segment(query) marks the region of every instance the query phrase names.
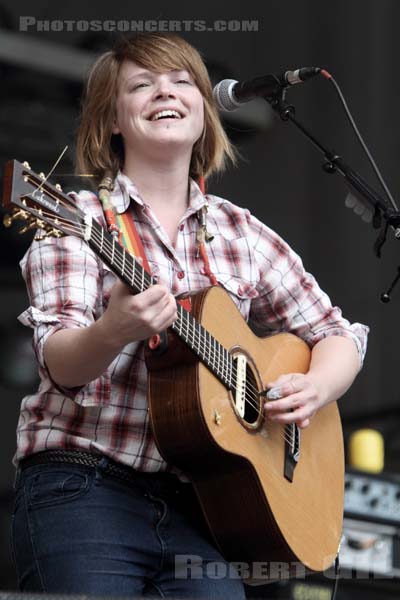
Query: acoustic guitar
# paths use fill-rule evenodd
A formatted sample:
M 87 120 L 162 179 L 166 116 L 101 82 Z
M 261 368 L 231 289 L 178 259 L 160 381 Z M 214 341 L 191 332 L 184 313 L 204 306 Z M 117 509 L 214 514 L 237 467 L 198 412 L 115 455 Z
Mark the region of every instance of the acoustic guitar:
M 285 373 L 308 371 L 311 352 L 303 340 L 287 332 L 261 339 L 253 333 L 224 289 L 215 285 L 192 296 L 190 312 L 178 301 L 178 317 L 168 331 L 152 338 L 146 347 L 146 360 L 149 372 L 148 395 L 153 432 L 160 453 L 168 463 L 182 470 L 192 481 L 205 517 L 216 544 L 227 560 L 241 563 L 247 583 L 274 576 L 298 576 L 301 571 L 317 572 L 330 568 L 337 554 L 342 530 L 344 484 L 344 454 L 340 416 L 335 401 L 320 409 L 306 429 L 300 430 L 296 424 L 281 424 L 265 419 L 263 407 L 266 397 L 266 383 Z M 76 207 L 72 199 L 31 170 L 28 164 L 10 160 L 5 168 L 3 206 L 14 213 L 3 220 L 8 227 L 15 218 L 27 221 L 24 231 L 38 227 L 43 235 L 74 235 L 83 239 L 103 262 L 137 294 L 155 283 L 150 274 L 96 221 Z

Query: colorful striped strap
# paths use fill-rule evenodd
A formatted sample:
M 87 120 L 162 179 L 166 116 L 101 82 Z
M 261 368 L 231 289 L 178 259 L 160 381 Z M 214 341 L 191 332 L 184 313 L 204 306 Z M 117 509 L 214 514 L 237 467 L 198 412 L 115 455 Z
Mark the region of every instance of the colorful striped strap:
M 123 244 L 129 253 L 135 258 L 140 258 L 142 266 L 151 276 L 151 271 L 147 259 L 142 242 L 138 234 L 131 211 L 127 210 L 123 214 L 118 214 L 113 208 L 110 202 L 110 194 L 112 187 L 112 181 L 105 178 L 99 187 L 99 197 L 102 203 L 109 230 L 113 234 L 118 236 L 119 243 Z M 212 285 L 219 285 L 215 275 L 211 272 L 205 245 L 205 241 L 209 241 L 213 238 L 207 232 L 206 224 L 207 204 L 202 210 L 202 216 L 200 225 L 197 234 L 197 239 L 199 246 L 199 253 L 203 261 L 204 267 L 204 274 L 208 276 Z M 191 309 L 191 302 L 190 298 L 177 300 L 189 313 Z M 200 177 L 198 181 L 201 192 L 205 195 L 205 182 L 203 177 Z
M 129 253 L 136 258 L 141 258 L 143 267 L 150 275 L 151 272 L 143 246 L 142 242 L 139 236 L 132 216 L 131 215 L 129 210 L 128 210 L 121 214 L 115 213 L 115 221 L 120 233 L 120 238 Z

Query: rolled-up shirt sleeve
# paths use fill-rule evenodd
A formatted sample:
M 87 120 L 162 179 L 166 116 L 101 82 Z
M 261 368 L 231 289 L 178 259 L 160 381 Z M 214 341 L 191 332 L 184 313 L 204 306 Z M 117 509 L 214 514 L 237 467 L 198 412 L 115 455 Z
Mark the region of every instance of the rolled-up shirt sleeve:
M 251 318 L 271 331 L 289 331 L 304 339 L 311 348 L 325 337 L 332 336 L 340 336 L 352 339 L 356 345 L 361 367 L 365 356 L 369 327 L 360 323 L 350 323 L 342 314 L 340 308 L 333 306 L 329 297 L 320 287 L 314 277 L 304 269 L 301 259 L 281 237 L 254 218 L 251 227 L 254 243 L 254 251 L 259 268 L 260 278 L 257 286 L 258 296 L 252 301 Z
M 58 239 L 46 238 L 40 241 L 34 240 L 20 263 L 22 274 L 25 279 L 30 305 L 19 317 L 20 322 L 33 329 L 33 346 L 38 363 L 41 377 L 50 379 L 44 358 L 44 346 L 50 335 L 61 329 L 90 326 L 98 316 L 102 297 L 101 288 L 101 263 L 90 249 L 80 238 L 67 236 Z

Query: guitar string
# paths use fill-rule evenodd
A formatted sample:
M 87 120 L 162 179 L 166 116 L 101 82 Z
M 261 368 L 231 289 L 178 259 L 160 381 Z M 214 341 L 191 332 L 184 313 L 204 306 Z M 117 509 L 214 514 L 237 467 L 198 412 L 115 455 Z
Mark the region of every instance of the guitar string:
M 105 245 L 110 253 L 110 248 L 114 247 L 114 255 L 120 260 L 119 266 L 124 274 L 124 265 L 130 266 L 123 258 L 122 250 L 125 254 L 127 250 L 109 242 L 107 238 L 102 237 L 100 233 L 94 228 L 92 230 L 95 234 L 97 239 L 92 238 L 102 249 Z M 246 395 L 248 403 L 256 412 L 257 416 L 263 416 L 262 412 L 257 401 L 259 396 L 258 390 L 251 385 L 246 385 Z M 42 215 L 53 218 L 55 224 L 59 223 L 63 223 L 69 231 L 83 235 L 82 225 L 76 225 L 73 221 L 69 221 L 65 218 L 59 216 L 54 220 L 53 214 L 42 210 Z M 137 276 L 135 263 L 133 263 L 134 271 L 129 270 L 126 273 L 137 286 L 142 289 L 143 278 Z M 293 435 L 285 429 L 285 433 L 282 437 L 291 445 L 294 439 Z M 190 339 L 191 343 L 195 343 L 197 338 L 200 343 L 199 350 L 201 350 L 202 337 L 196 338 L 196 330 L 194 330 L 194 334 Z M 216 366 L 216 351 L 211 345 L 209 354 L 213 359 L 214 366 Z M 237 377 L 237 370 L 232 362 L 231 373 Z M 228 365 L 227 360 L 223 357 L 222 362 L 226 368 Z M 206 341 L 203 341 L 204 351 L 207 351 Z M 189 322 L 183 311 L 181 317 Z M 279 424 L 279 425 L 290 426 L 294 424 L 288 423 Z M 189 324 L 186 328 L 187 334 L 190 331 Z M 221 365 L 221 360 L 219 359 L 217 364 Z M 216 343 L 223 348 L 217 340 Z M 250 399 L 247 391 L 251 394 Z M 230 357 L 229 352 L 224 349 Z M 128 252 L 128 256 L 133 257 Z
M 249 401 L 249 403 L 256 412 L 259 417 L 262 413 L 260 412 L 257 400 L 259 396 L 258 391 L 252 385 L 246 387 L 246 391 L 249 390 L 252 394 L 252 399 L 256 402 Z M 36 188 L 36 192 L 40 190 L 43 186 L 67 150 L 68 146 L 66 146 L 58 158 L 53 167 L 48 174 L 44 181 L 40 182 L 39 188 Z M 136 267 L 134 263 L 134 273 L 130 273 L 132 282 L 136 276 Z M 233 372 L 237 382 L 237 372 L 234 366 L 230 371 Z M 124 255 L 122 255 L 122 272 L 124 275 L 124 263 L 125 265 Z M 74 225 L 72 221 L 69 224 L 68 219 L 62 218 L 66 224 L 70 226 Z M 104 243 L 104 237 L 100 233 L 101 248 Z M 113 239 L 112 249 L 113 253 L 112 256 L 114 256 L 115 250 L 115 243 Z M 223 364 L 225 367 L 230 365 L 228 364 L 224 356 L 223 360 Z M 215 365 L 215 358 L 219 354 L 216 354 L 214 349 L 211 347 L 214 354 L 214 367 Z M 216 343 L 228 354 L 230 353 L 218 343 L 216 339 Z M 120 250 L 117 245 L 117 255 L 120 254 Z M 83 233 L 81 225 L 79 225 L 80 233 Z M 192 340 L 193 344 L 196 340 L 195 334 Z M 189 333 L 189 325 L 186 328 L 187 333 Z M 199 339 L 201 345 L 202 338 L 200 334 Z M 185 315 L 182 311 L 182 318 L 185 319 Z M 140 284 L 138 289 L 142 289 L 142 284 Z M 204 342 L 204 348 L 206 351 L 206 342 Z M 91 231 L 95 231 L 97 235 L 98 233 L 95 228 Z M 110 246 L 108 241 L 106 238 L 107 245 Z M 189 322 L 189 314 L 186 320 Z M 51 217 L 51 213 L 47 214 Z M 126 251 L 122 248 L 123 252 Z M 219 359 L 219 365 L 221 362 Z M 33 195 L 33 191 L 31 195 Z M 218 371 L 218 367 L 216 370 Z M 200 352 L 200 346 L 199 349 Z
M 258 404 L 257 400 L 258 392 L 254 387 L 248 385 L 246 389 L 247 399 L 249 395 L 247 392 L 252 392 L 252 399 L 248 399 L 250 406 L 252 406 L 256 412 L 258 416 L 263 416 Z M 57 217 L 59 224 L 62 220 L 70 232 L 78 233 L 83 234 L 82 227 L 78 226 L 73 223 L 62 217 Z M 114 254 L 115 252 L 115 244 L 110 244 L 108 238 L 101 237 L 101 233 L 99 233 L 94 227 L 92 230 L 95 234 L 97 238 L 95 241 L 98 245 L 102 247 L 105 245 L 107 246 L 109 251 L 110 247 L 114 245 Z M 293 434 L 285 428 L 283 436 L 281 431 L 280 434 L 289 444 L 293 444 Z M 135 271 L 133 272 L 129 272 L 126 274 L 130 275 L 132 282 L 136 278 L 135 282 L 141 290 L 142 278 L 140 278 L 140 282 L 137 281 L 137 276 L 135 267 L 135 263 L 133 263 Z M 121 252 L 119 247 L 117 245 L 117 258 L 121 258 Z M 120 264 L 120 269 L 127 262 L 125 261 Z M 236 369 L 234 368 L 230 370 L 233 371 L 236 376 L 237 374 Z M 282 424 L 291 428 L 293 424 Z M 53 213 L 46 213 L 51 217 Z M 226 361 L 224 358 L 223 361 L 226 365 Z M 126 252 L 124 248 L 120 248 L 125 252 Z M 187 327 L 187 331 L 189 332 L 189 327 Z M 182 317 L 185 318 L 184 312 Z M 195 340 L 194 336 L 191 341 Z M 252 400 L 256 400 L 255 404 Z M 212 348 L 213 353 L 215 348 Z M 202 341 L 200 336 L 200 342 Z M 125 272 L 122 270 L 123 274 Z M 206 346 L 204 342 L 205 349 Z M 214 362 L 215 365 L 215 359 Z
M 53 165 L 48 173 L 40 183 L 38 187 L 35 190 L 35 192 L 40 192 L 45 184 L 54 171 L 57 166 L 66 152 L 68 148 L 68 145 L 66 145 Z
M 112 252 L 111 248 L 114 246 L 113 261 L 123 272 L 127 274 L 131 282 L 135 282 L 136 286 L 140 289 L 142 289 L 143 278 L 139 275 L 137 275 L 135 262 L 133 262 L 133 272 L 131 269 L 131 265 L 124 260 L 120 251 L 127 252 L 124 248 L 117 246 L 106 238 L 102 237 L 101 231 L 92 228 L 93 235 L 92 239 L 95 240 L 99 247 L 108 248 L 108 253 Z M 257 416 L 263 416 L 263 412 L 259 409 L 259 403 L 257 402 L 258 392 L 253 386 L 247 385 L 246 389 L 248 402 L 252 408 L 256 411 Z M 201 336 L 195 336 L 198 332 L 194 329 L 187 326 L 186 331 L 188 335 L 188 339 L 198 347 L 199 351 L 206 351 L 207 347 L 206 340 Z M 214 365 L 217 361 L 215 359 L 215 348 L 210 345 L 211 353 L 209 350 L 208 354 L 211 358 Z M 222 361 L 218 360 L 219 364 L 223 363 L 227 367 L 227 359 L 222 357 Z M 237 379 L 237 370 L 233 365 L 231 371 Z M 183 311 L 182 316 L 183 320 L 188 320 Z M 224 351 L 231 357 L 228 351 Z M 251 393 L 251 397 L 249 400 L 249 393 Z M 291 438 L 286 441 L 293 441 Z M 126 265 L 129 269 L 125 269 Z M 132 259 L 132 256 L 128 254 Z
M 99 246 L 108 248 L 109 256 L 111 251 L 109 247 L 113 247 L 112 256 L 117 258 L 116 263 L 124 274 L 124 267 L 127 264 L 120 252 L 126 253 L 126 250 L 120 246 L 115 246 L 115 240 L 111 242 L 102 236 L 102 229 L 99 231 L 94 228 L 93 231 L 97 239 L 95 240 Z M 259 395 L 257 390 L 251 385 L 247 384 L 246 391 L 247 400 L 251 407 L 256 411 L 257 417 L 261 416 L 265 419 L 263 412 L 259 407 L 257 400 Z M 126 270 L 130 278 L 131 282 L 135 282 L 136 286 L 142 290 L 143 277 L 136 273 L 136 263 L 133 257 L 128 252 L 128 256 L 132 259 L 133 273 L 131 270 L 129 262 L 128 263 L 129 270 Z M 196 338 L 196 329 L 190 329 L 188 324 L 186 328 L 189 340 L 193 343 L 197 341 L 198 351 L 202 350 L 202 344 L 205 352 L 207 348 L 206 340 L 202 339 L 201 335 Z M 288 423 L 283 423 L 284 428 L 283 433 L 280 430 L 280 437 L 283 437 L 289 444 L 293 444 L 295 436 L 291 430 L 294 424 Z M 212 351 L 207 353 L 214 358 L 213 362 L 215 366 L 215 354 L 216 350 L 213 346 L 209 346 Z M 232 362 L 231 371 L 237 379 L 237 371 Z M 227 362 L 224 357 L 221 362 L 227 367 Z M 185 320 L 185 313 L 183 312 L 181 317 Z M 227 354 L 231 357 L 228 351 L 224 349 Z M 249 391 L 252 397 L 249 400 Z M 223 348 L 217 340 L 216 343 Z M 186 317 L 191 317 L 190 312 Z M 189 332 L 193 332 L 192 336 L 189 335 Z M 221 360 L 218 360 L 220 365 Z
M 114 262 L 121 268 L 126 266 L 130 267 L 129 262 L 128 265 L 121 255 L 121 250 L 126 253 L 126 250 L 112 243 L 106 238 L 101 237 L 101 233 L 94 229 L 92 230 L 97 236 L 96 242 L 104 248 L 106 246 L 108 249 L 109 255 L 111 251 Z M 207 351 L 207 344 L 205 339 L 201 335 L 196 337 L 199 332 L 195 329 L 186 326 L 186 331 L 189 336 L 190 341 L 196 345 L 200 351 Z M 137 275 L 136 270 L 135 263 L 133 263 L 134 272 L 126 270 L 127 275 L 129 276 L 130 280 L 135 282 L 138 288 L 142 290 L 142 277 Z M 209 346 L 212 351 L 207 353 L 211 355 L 212 361 L 215 367 L 217 361 L 219 366 L 222 362 L 226 370 L 228 363 L 225 357 L 216 361 L 216 350 L 213 346 Z M 247 388 L 252 394 L 252 400 L 256 402 L 258 395 L 258 391 L 252 386 L 248 386 Z M 256 410 L 258 414 L 261 414 L 258 408 L 258 403 L 253 403 L 249 402 L 252 407 Z M 232 365 L 231 371 L 237 379 L 237 369 Z M 186 318 L 185 312 L 182 312 L 182 320 L 188 320 L 190 314 L 189 312 Z M 224 349 L 226 353 L 231 357 L 228 351 Z M 218 341 L 216 339 L 216 344 L 220 345 Z M 113 247 L 113 251 L 109 249 Z M 218 367 L 215 369 L 218 371 Z
M 122 270 L 124 275 L 124 266 L 126 263 L 120 249 L 119 245 L 115 247 L 115 242 L 112 244 L 110 244 L 108 239 L 103 237 L 94 227 L 92 231 L 96 233 L 97 238 L 96 242 L 100 244 L 100 247 L 103 247 L 105 242 L 109 252 L 111 247 L 113 252 L 112 257 L 116 254 L 118 258 L 123 262 L 118 265 Z M 81 225 L 77 226 L 73 221 L 69 221 L 64 217 L 58 217 L 54 223 L 62 221 L 68 226 L 70 231 L 74 231 L 75 227 L 75 233 L 84 233 Z M 252 386 L 247 386 L 247 388 L 252 394 L 252 399 L 255 403 L 249 401 L 249 403 L 259 416 L 262 412 L 259 410 L 257 401 L 258 395 L 258 391 Z M 134 281 L 138 285 L 139 289 L 142 289 L 142 277 L 140 282 L 137 281 L 136 267 L 134 263 L 134 272 L 126 273 L 129 275 L 132 282 Z M 214 367 L 216 365 L 215 357 L 218 356 L 215 352 L 215 348 L 211 347 L 212 351 L 212 355 Z M 230 369 L 234 376 L 237 378 L 237 371 L 234 367 Z M 225 357 L 223 357 L 223 364 L 225 368 L 229 366 Z M 196 329 L 194 336 L 190 341 L 194 343 L 196 340 Z M 182 312 L 182 318 L 188 321 L 189 315 L 186 318 L 184 312 Z M 201 350 L 201 345 L 202 339 L 200 334 L 199 339 L 200 343 L 199 350 Z M 204 352 L 207 348 L 206 343 L 204 340 Z M 189 325 L 186 328 L 187 333 L 189 333 Z M 51 217 L 52 216 L 51 212 L 46 214 Z M 218 341 L 216 339 L 216 344 L 220 345 Z M 221 360 L 219 358 L 218 363 L 221 364 Z M 227 354 L 230 353 L 224 349 Z M 124 253 L 125 249 L 121 248 Z M 117 251 L 115 254 L 115 249 Z M 100 234 L 100 238 L 98 237 Z
M 228 360 L 232 359 L 232 355 L 216 340 L 215 341 L 223 350 L 222 359 L 216 348 L 209 344 L 207 353 L 207 340 L 196 329 L 190 326 L 189 318 L 191 317 L 190 312 L 185 315 L 185 311 L 181 308 L 182 314 L 182 320 L 187 322 L 186 330 L 189 341 L 196 347 L 206 355 L 210 356 L 212 364 L 216 367 L 218 373 L 221 362 L 224 369 L 229 369 L 229 364 Z M 121 250 L 126 254 L 126 250 L 120 246 L 115 246 L 115 242 L 111 243 L 101 235 L 101 231 L 93 230 L 97 237 L 97 243 L 107 247 L 110 256 L 110 247 L 114 246 L 114 252 L 113 256 L 120 261 L 118 266 L 121 267 L 127 263 L 121 256 Z M 260 409 L 258 400 L 259 396 L 258 390 L 251 384 L 246 384 L 246 397 L 249 404 L 255 411 L 257 416 L 263 416 L 263 411 Z M 138 288 L 142 290 L 142 277 L 136 273 L 136 264 L 133 258 L 133 273 L 130 269 L 127 273 L 132 281 L 134 281 Z M 237 370 L 232 360 L 230 370 L 237 382 Z M 225 352 L 230 358 L 225 358 Z M 290 441 L 293 441 L 291 434 Z M 127 253 L 132 259 L 133 257 Z M 205 330 L 205 334 L 209 333 Z M 179 330 L 182 331 L 182 326 Z M 218 360 L 215 360 L 217 356 Z
M 248 399 L 249 395 L 248 392 L 252 392 L 252 399 L 257 401 L 257 399 L 253 392 L 255 392 L 258 396 L 258 392 L 251 386 L 247 385 L 246 391 L 245 395 L 246 395 L 249 403 L 255 410 L 258 416 L 263 416 L 258 404 L 258 402 L 253 403 L 251 399 Z M 93 231 L 97 239 L 95 240 L 98 245 L 102 247 L 106 245 L 109 249 L 112 245 L 115 253 L 115 242 L 111 245 L 108 239 L 101 236 L 101 234 L 94 227 L 92 231 Z M 69 231 L 82 234 L 82 227 L 76 225 L 64 218 L 58 217 L 58 222 L 63 221 Z M 288 426 L 284 428 L 283 436 L 280 430 L 280 437 L 283 437 L 289 444 L 293 444 L 293 435 L 290 430 L 294 424 L 282 424 Z M 135 263 L 133 262 L 134 272 L 127 272 L 133 282 L 137 274 Z M 117 246 L 117 258 L 121 259 L 121 252 L 119 246 Z M 138 287 L 141 289 L 142 277 Z M 237 374 L 235 368 L 232 368 L 233 372 Z M 222 361 L 226 364 L 225 357 Z M 193 337 L 191 341 L 196 340 Z M 126 264 L 125 260 L 122 265 Z M 51 216 L 51 212 L 47 214 Z M 122 268 L 122 272 L 124 275 L 124 271 Z M 187 330 L 189 333 L 189 329 L 187 326 Z M 122 248 L 123 252 L 126 251 Z M 200 336 L 200 342 L 202 341 Z M 214 348 L 212 348 L 212 349 L 214 353 Z M 137 280 L 135 283 L 138 284 Z M 184 312 L 182 316 L 184 317 Z M 129 262 L 128 265 L 130 267 Z

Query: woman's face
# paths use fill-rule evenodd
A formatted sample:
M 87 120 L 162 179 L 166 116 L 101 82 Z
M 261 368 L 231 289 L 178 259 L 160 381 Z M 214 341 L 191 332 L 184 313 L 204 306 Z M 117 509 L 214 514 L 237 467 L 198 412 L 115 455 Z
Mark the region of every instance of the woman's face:
M 173 70 L 161 73 L 150 71 L 130 61 L 124 61 L 120 71 L 116 104 L 116 115 L 113 133 L 122 135 L 126 152 L 147 154 L 158 149 L 172 149 L 176 152 L 182 151 L 191 153 L 194 144 L 201 135 L 204 127 L 204 105 L 202 96 L 189 73 L 184 70 L 179 71 Z

